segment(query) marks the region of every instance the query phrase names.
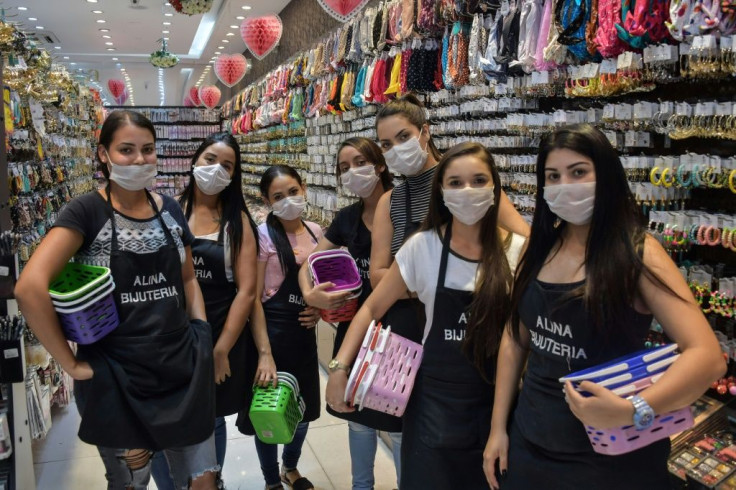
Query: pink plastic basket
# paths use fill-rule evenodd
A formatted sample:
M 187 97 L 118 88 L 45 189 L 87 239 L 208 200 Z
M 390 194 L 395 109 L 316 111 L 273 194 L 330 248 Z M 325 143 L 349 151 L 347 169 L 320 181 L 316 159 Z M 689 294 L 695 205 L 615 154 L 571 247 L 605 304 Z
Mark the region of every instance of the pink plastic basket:
M 362 280 L 354 259 L 347 251 L 341 250 L 332 250 L 324 252 L 319 252 L 312 254 L 308 258 L 308 263 L 315 286 L 327 282 L 331 282 L 336 285 L 328 291 L 335 291 L 356 290 L 362 288 Z
M 365 407 L 395 416 L 403 415 L 410 396 L 423 354 L 423 346 L 390 331 L 390 327 L 382 330 L 381 324 L 374 321 L 369 327 L 349 378 L 345 394 L 345 401 L 361 410 Z

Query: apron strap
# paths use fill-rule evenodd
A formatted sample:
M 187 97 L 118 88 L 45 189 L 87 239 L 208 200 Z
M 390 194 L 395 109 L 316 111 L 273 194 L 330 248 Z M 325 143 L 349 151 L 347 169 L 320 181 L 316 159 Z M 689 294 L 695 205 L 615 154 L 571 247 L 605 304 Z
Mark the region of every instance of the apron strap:
M 442 249 L 440 265 L 436 289 L 437 290 L 444 288 L 444 286 L 448 261 L 450 248 L 450 244 L 452 232 L 452 218 L 447 224 L 444 236 L 442 239 Z
M 302 224 L 306 227 L 305 228 L 314 240 L 315 244 L 318 243 L 318 240 L 315 235 L 307 224 L 304 220 L 302 220 Z

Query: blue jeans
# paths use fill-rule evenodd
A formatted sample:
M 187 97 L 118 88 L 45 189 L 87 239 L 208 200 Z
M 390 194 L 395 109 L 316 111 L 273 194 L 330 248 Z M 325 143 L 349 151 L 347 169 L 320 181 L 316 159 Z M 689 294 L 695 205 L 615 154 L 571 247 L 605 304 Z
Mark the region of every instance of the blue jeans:
M 265 443 L 254 437 L 255 445 L 261 468 L 265 481 L 268 486 L 276 485 L 281 482 L 279 471 L 278 456 L 278 445 Z M 284 468 L 288 470 L 296 469 L 301 453 L 303 444 L 306 437 L 309 424 L 308 422 L 298 423 L 292 442 L 284 446 L 282 454 L 282 463 Z
M 184 447 L 167 449 L 159 453 L 170 466 L 169 478 L 171 482 L 171 489 L 188 489 L 190 480 L 198 477 L 207 472 L 219 470 L 215 457 L 214 435 L 211 435 L 208 439 L 200 443 Z M 133 470 L 129 468 L 124 456 L 128 452 L 124 449 L 97 447 L 105 467 L 108 490 L 115 490 L 131 488 L 135 490 L 143 490 L 147 489 L 152 470 L 151 460 L 138 469 Z
M 162 450 L 155 453 L 152 459 L 151 469 L 151 473 L 158 490 L 176 490 L 171 474 L 168 462 Z M 226 424 L 224 416 L 215 418 L 214 443 L 216 455 L 216 460 L 221 472 L 224 463 L 227 441 Z
M 349 433 L 349 440 L 352 474 L 352 490 L 372 490 L 375 484 L 374 471 L 375 456 L 377 449 L 378 431 L 355 422 L 348 421 Z M 392 449 L 393 457 L 397 474 L 397 481 L 400 481 L 400 451 L 402 438 L 400 432 L 393 432 L 388 434 L 392 442 Z

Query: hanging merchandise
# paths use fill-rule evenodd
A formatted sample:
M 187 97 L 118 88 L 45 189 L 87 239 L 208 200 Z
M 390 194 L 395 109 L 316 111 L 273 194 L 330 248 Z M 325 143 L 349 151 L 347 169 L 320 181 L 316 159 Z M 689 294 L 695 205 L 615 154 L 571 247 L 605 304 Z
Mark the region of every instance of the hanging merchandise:
M 221 96 L 221 91 L 216 86 L 213 85 L 209 86 L 204 86 L 199 89 L 199 97 L 203 105 L 207 108 L 212 109 L 217 106 L 220 100 Z
M 167 39 L 160 39 L 161 45 L 161 49 L 152 53 L 151 54 L 149 60 L 152 65 L 159 68 L 171 68 L 179 63 L 179 57 L 169 52 L 167 48 Z
M 171 0 L 170 2 L 176 11 L 190 16 L 207 13 L 211 10 L 213 4 L 213 0 Z
M 189 89 L 189 97 L 194 106 L 198 106 L 202 104 L 199 95 L 199 87 L 194 86 Z
M 241 54 L 221 54 L 216 58 L 214 70 L 217 77 L 222 83 L 228 87 L 231 87 L 235 85 L 244 77 L 248 70 L 249 66 L 246 58 Z
M 339 21 L 345 23 L 355 17 L 370 0 L 318 0 L 319 3 L 328 14 Z
M 109 90 L 111 95 L 116 99 L 124 93 L 125 89 L 125 81 L 118 79 L 111 79 L 107 81 L 107 86 Z
M 246 46 L 258 60 L 264 59 L 278 44 L 281 38 L 283 30 L 282 21 L 278 15 L 273 14 L 265 16 L 246 18 L 242 23 L 240 29 L 241 36 Z

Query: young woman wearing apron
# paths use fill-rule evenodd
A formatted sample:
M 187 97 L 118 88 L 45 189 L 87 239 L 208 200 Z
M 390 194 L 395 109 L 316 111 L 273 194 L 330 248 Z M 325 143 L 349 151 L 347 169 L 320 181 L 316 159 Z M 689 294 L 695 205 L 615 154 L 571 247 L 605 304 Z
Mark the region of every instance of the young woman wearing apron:
M 260 250 L 258 261 L 258 275 L 256 291 L 260 296 L 272 353 L 278 370 L 288 372 L 296 377 L 306 406 L 306 411 L 291 443 L 285 445 L 282 456 L 282 469 L 279 474 L 277 445 L 263 443 L 256 436 L 255 443 L 267 488 L 282 488 L 282 482 L 297 490 L 314 488 L 310 481 L 300 475 L 297 465 L 309 424 L 320 416 L 320 398 L 316 332 L 315 327 L 320 315 L 319 310 L 305 304 L 298 282 L 299 266 L 313 250 L 322 234 L 318 224 L 303 221 L 301 217 L 306 205 L 305 188 L 298 173 L 289 166 L 276 165 L 269 168 L 262 177 L 260 187 L 264 201 L 273 208 L 266 222 L 259 227 Z M 240 431 L 250 435 L 255 434 L 246 409 L 239 414 L 237 425 Z M 256 315 L 254 320 L 260 320 L 260 315 Z
M 214 378 L 211 340 L 200 289 L 196 281 L 189 246 L 193 238 L 179 206 L 169 197 L 152 195 L 145 189 L 156 175 L 155 129 L 147 119 L 132 111 L 114 111 L 102 126 L 98 151 L 102 171 L 110 179 L 106 189 L 84 195 L 70 202 L 25 268 L 15 290 L 23 314 L 41 342 L 75 381 L 75 392 L 81 416 L 80 439 L 97 446 L 105 465 L 108 488 L 146 489 L 150 477 L 150 451 L 163 450 L 171 466 L 176 488 L 214 489 L 217 469 L 214 445 Z M 109 266 L 115 285 L 114 294 L 120 325 L 97 343 L 79 346 L 75 357 L 64 338 L 48 294 L 48 286 L 73 256 L 80 263 Z
M 642 428 L 649 416 L 682 408 L 696 400 L 726 370 L 718 342 L 679 271 L 658 242 L 645 233 L 619 157 L 603 133 L 585 123 L 560 129 L 543 140 L 537 160 L 538 195 L 531 236 L 513 290 L 511 327 L 505 331 L 499 351 L 492 428 L 484 456 L 484 469 L 489 481 L 495 488 L 522 489 L 535 488 L 670 489 L 667 465 L 669 438 L 623 455 L 605 456 L 594 452 L 583 425 L 604 429 L 632 425 Z M 594 383 L 584 382 L 579 387 L 592 395 L 585 398 L 568 383 L 562 389 L 558 378 L 642 349 L 653 315 L 669 337 L 678 344 L 681 354 L 657 383 L 639 393 L 639 399 L 627 400 Z M 524 364 L 527 370 L 515 414 L 511 414 Z M 566 325 L 562 330 L 548 327 L 553 324 Z
M 360 307 L 372 290 L 370 283 L 370 264 L 371 232 L 376 205 L 383 193 L 392 187 L 392 179 L 380 150 L 376 144 L 367 138 L 351 138 L 342 143 L 337 156 L 337 173 L 343 187 L 362 199 L 339 211 L 314 252 L 346 247 L 355 260 L 363 280 L 361 296 L 358 301 Z M 373 489 L 375 483 L 374 464 L 379 430 L 387 432 L 392 441 L 392 451 L 397 472 L 400 468 L 401 418 L 368 409 L 350 413 L 338 413 L 328 407 L 327 412 L 348 421 L 353 490 Z M 299 279 L 306 303 L 320 309 L 336 309 L 342 307 L 350 293 L 325 293 L 332 284 L 328 283 L 314 287 L 306 263 L 300 270 Z M 333 357 L 337 354 L 350 322 L 339 322 L 333 350 Z M 332 371 L 340 366 L 331 366 Z
M 195 238 L 192 244 L 192 251 L 195 273 L 203 294 L 207 316 L 212 328 L 211 332 L 214 349 L 216 393 L 215 404 L 215 442 L 217 461 L 222 470 L 225 458 L 227 439 L 225 416 L 237 413 L 245 407 L 246 394 L 252 387 L 253 373 L 248 371 L 249 364 L 246 358 L 246 343 L 252 335 L 246 325 L 255 299 L 257 244 L 256 228 L 243 200 L 241 188 L 240 152 L 237 141 L 228 133 L 215 133 L 207 138 L 196 151 L 193 160 L 193 178 L 179 199 Z M 159 490 L 173 489 L 168 466 L 161 452 L 154 456 L 152 474 Z M 270 353 L 259 358 L 260 362 L 270 365 L 270 377 L 275 377 L 275 366 Z
M 492 403 L 493 362 L 497 345 L 510 310 L 509 297 L 513 269 L 524 242 L 523 236 L 508 233 L 497 228 L 500 181 L 490 153 L 479 144 L 464 143 L 449 150 L 440 161 L 432 187 L 429 213 L 423 230 L 410 238 L 397 254 L 395 263 L 355 317 L 347 336 L 353 335 L 353 325 L 361 325 L 378 317 L 407 290 L 415 292 L 425 306 L 426 322 L 421 336 L 424 346 L 424 354 L 403 422 L 401 490 L 435 488 L 488 488 L 482 469 L 482 453 L 486 436 L 489 432 Z M 343 402 L 343 392 L 334 392 L 328 387 L 327 400 L 337 412 L 354 410 Z M 336 358 L 342 363 L 354 358 L 358 348 L 347 351 L 347 337 Z

